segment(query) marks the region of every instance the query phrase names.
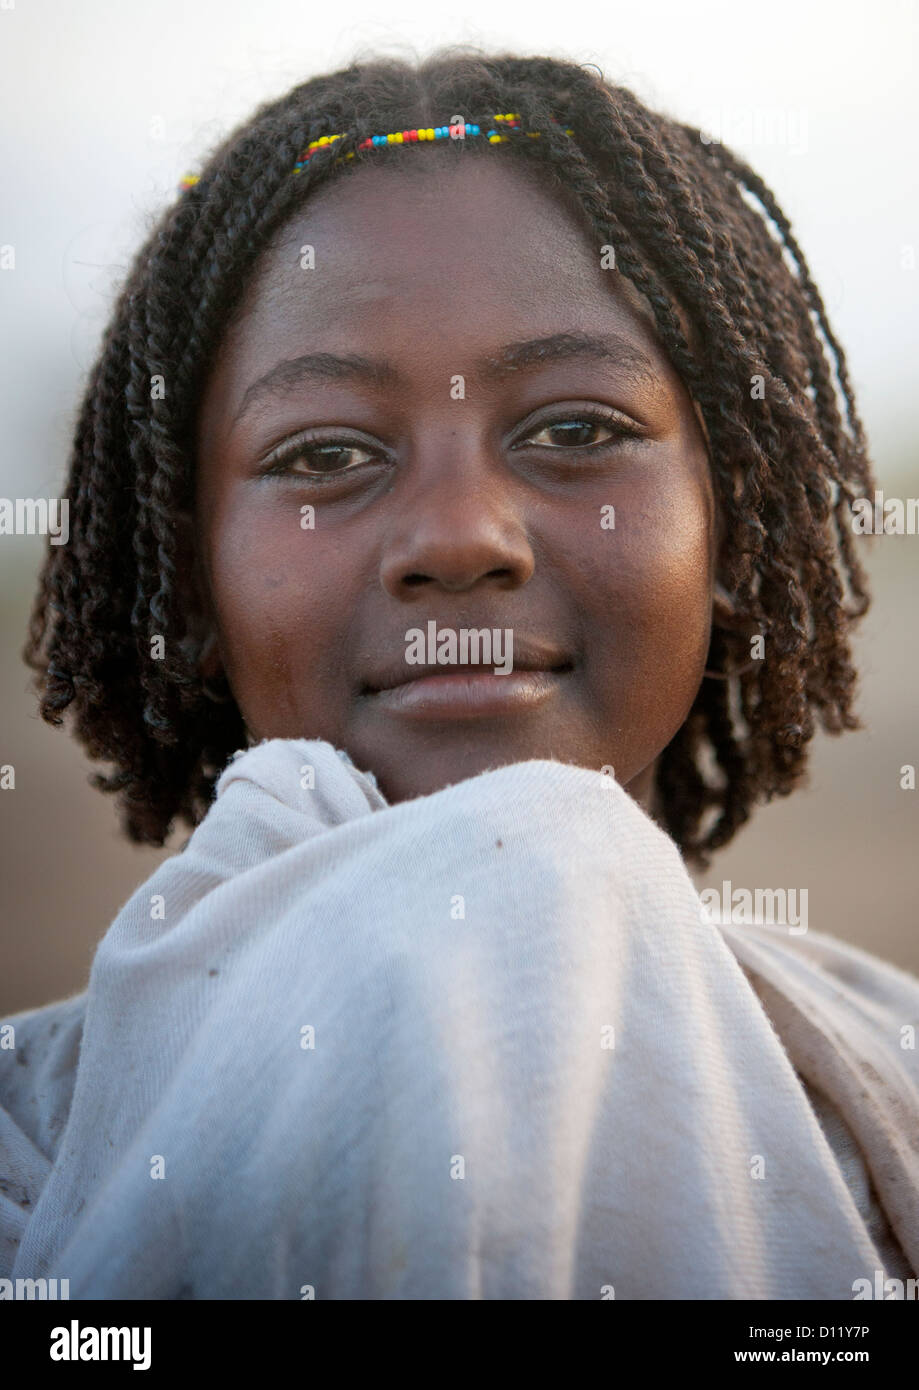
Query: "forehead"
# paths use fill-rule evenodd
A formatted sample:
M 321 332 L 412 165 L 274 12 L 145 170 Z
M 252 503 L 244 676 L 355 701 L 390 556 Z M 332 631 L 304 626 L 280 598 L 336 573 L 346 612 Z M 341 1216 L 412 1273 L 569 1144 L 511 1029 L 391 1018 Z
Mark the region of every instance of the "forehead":
M 652 352 L 658 347 L 651 311 L 633 286 L 602 263 L 603 245 L 570 195 L 548 185 L 539 168 L 524 167 L 490 150 L 477 154 L 412 146 L 377 168 L 368 162 L 319 188 L 287 221 L 261 255 L 224 336 L 221 358 L 258 360 L 279 347 L 293 347 L 307 335 L 327 348 L 353 346 L 355 337 L 387 345 L 452 341 L 460 352 L 464 343 L 518 339 L 564 328 L 623 332 Z

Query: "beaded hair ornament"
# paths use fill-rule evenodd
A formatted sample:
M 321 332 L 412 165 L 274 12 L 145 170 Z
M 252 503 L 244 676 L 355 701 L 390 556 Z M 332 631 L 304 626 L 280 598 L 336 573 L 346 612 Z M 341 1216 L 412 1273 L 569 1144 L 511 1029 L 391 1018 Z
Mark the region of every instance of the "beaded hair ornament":
M 482 132 L 479 124 L 467 124 L 461 116 L 454 116 L 449 125 L 433 128 L 421 128 L 371 136 L 360 142 L 356 149 L 361 150 L 401 144 L 448 139 L 462 139 L 481 136 Z M 494 127 L 484 134 L 488 143 L 495 144 L 509 139 L 496 127 L 500 124 L 507 128 L 520 129 L 520 116 L 515 113 L 493 115 Z M 319 149 L 330 145 L 342 138 L 344 133 L 339 133 L 313 140 L 299 157 L 291 172 L 299 173 Z M 184 190 L 193 187 L 199 180 L 200 175 L 188 174 L 180 182 L 179 189 Z M 532 138 L 540 138 L 540 131 L 527 131 L 527 135 Z M 356 150 L 345 154 L 345 159 L 354 159 Z M 570 136 L 574 133 L 572 129 L 566 127 L 564 132 Z

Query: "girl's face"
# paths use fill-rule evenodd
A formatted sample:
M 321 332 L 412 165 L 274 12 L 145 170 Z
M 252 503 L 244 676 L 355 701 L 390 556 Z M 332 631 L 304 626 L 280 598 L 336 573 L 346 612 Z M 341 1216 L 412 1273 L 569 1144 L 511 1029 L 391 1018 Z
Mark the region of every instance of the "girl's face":
M 716 515 L 705 438 L 692 401 L 655 337 L 650 313 L 565 206 L 518 166 L 484 156 L 429 170 L 364 166 L 315 194 L 266 251 L 215 357 L 198 417 L 196 525 L 206 603 L 218 635 L 218 653 L 251 737 L 322 738 L 347 751 L 394 802 L 429 793 L 493 767 L 537 757 L 607 769 L 646 807 L 656 758 L 684 723 L 701 681 L 710 639 Z M 437 662 L 443 636 L 498 630 L 491 661 L 473 680 L 448 663 L 431 684 L 406 685 L 420 670 L 408 660 L 412 629 L 437 635 L 421 660 Z M 493 675 L 511 641 L 514 668 L 541 667 L 544 674 Z M 422 166 L 426 149 L 403 155 Z

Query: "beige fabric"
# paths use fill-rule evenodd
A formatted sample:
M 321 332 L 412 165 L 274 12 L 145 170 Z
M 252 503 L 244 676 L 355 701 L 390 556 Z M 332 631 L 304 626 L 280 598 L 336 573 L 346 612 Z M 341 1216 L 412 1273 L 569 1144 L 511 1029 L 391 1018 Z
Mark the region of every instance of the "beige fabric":
M 853 1135 L 836 1106 L 818 1091 L 802 1082 L 839 1166 L 857 1208 L 879 1252 L 888 1275 L 904 1281 L 917 1275 L 906 1259 L 902 1249 L 892 1232 L 865 1163 L 864 1157 Z
M 0 1053 L 0 1275 L 70 1278 L 72 1298 L 299 1298 L 305 1285 L 324 1298 L 598 1298 L 611 1286 L 617 1298 L 852 1298 L 854 1280 L 919 1264 L 919 1067 L 902 1030 L 919 1022 L 919 980 L 829 937 L 765 927 L 718 927 L 707 921 L 675 846 L 623 791 L 598 773 L 542 760 L 506 767 L 390 808 L 371 781 L 321 741 L 273 740 L 240 754 L 223 773 L 214 805 L 184 851 L 163 864 L 118 915 L 96 953 L 87 994 L 13 1021 L 28 1061 Z M 151 1181 L 151 1156 L 165 1157 L 165 1181 Z M 315 1027 L 316 1049 L 300 1049 L 303 1025 Z M 164 922 L 150 916 L 153 896 L 167 903 Z M 314 767 L 315 787 L 303 789 L 302 767 Z
M 879 1227 L 878 1217 L 872 1217 L 871 1192 L 875 1193 L 891 1235 L 888 1246 L 911 1273 L 919 1271 L 919 1116 L 916 1111 L 919 1068 L 919 980 L 855 947 L 814 931 L 795 937 L 777 927 L 727 927 L 722 928 L 800 1077 L 818 1098 L 815 1109 L 835 1139 L 840 1165 L 870 1230 Z M 852 1149 L 861 1155 L 864 1177 Z

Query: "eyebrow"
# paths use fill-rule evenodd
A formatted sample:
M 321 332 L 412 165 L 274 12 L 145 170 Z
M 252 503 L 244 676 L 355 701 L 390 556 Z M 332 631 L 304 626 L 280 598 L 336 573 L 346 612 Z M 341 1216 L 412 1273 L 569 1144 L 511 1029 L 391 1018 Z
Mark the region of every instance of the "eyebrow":
M 474 365 L 474 373 L 504 379 L 512 373 L 570 360 L 602 362 L 611 365 L 632 381 L 657 386 L 661 380 L 650 358 L 628 340 L 616 334 L 594 335 L 583 332 L 564 332 L 507 344 L 497 354 L 481 357 Z M 382 394 L 403 384 L 403 376 L 392 363 L 355 354 L 340 355 L 321 351 L 282 361 L 247 388 L 233 419 L 233 425 L 259 401 L 267 397 L 282 397 L 287 391 L 310 381 L 352 381 L 361 383 Z

